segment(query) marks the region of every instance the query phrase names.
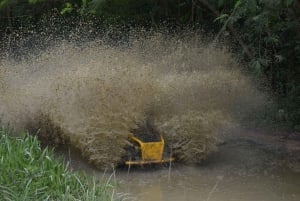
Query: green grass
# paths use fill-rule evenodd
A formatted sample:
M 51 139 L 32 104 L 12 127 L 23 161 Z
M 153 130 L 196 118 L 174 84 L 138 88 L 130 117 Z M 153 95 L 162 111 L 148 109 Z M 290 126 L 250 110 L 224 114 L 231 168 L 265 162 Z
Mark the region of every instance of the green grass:
M 93 177 L 86 176 L 84 173 L 75 172 L 71 172 L 66 164 L 54 157 L 53 151 L 47 148 L 41 149 L 39 141 L 36 137 L 26 134 L 22 134 L 22 137 L 12 137 L 9 130 L 2 127 L 0 130 L 0 200 L 14 200 L 18 201 L 33 200 L 66 200 L 99 201 L 114 200 L 112 195 L 113 187 L 108 181 L 102 183 Z

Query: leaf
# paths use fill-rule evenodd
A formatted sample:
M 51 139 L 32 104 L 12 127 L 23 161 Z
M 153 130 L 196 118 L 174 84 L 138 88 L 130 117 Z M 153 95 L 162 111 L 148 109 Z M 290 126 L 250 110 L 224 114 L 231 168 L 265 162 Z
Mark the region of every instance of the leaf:
M 222 8 L 220 7 L 224 6 L 224 0 L 219 0 L 218 3 L 218 8 Z
M 3 0 L 1 1 L 0 2 L 0 9 L 4 8 L 7 4 L 8 4 L 9 0 Z
M 262 68 L 261 64 L 259 60 L 255 60 L 251 62 L 250 66 L 253 70 L 255 73 L 260 73 L 262 69 Z
M 281 55 L 276 55 L 274 56 L 276 61 L 279 63 L 283 61 L 284 57 Z
M 28 3 L 30 4 L 34 4 L 45 1 L 43 0 L 28 0 Z
M 263 15 L 259 14 L 251 18 L 255 21 L 258 21 L 261 17 Z
M 295 2 L 293 1 L 295 0 L 284 0 L 284 4 L 288 7 Z
M 62 15 L 67 13 L 71 13 L 73 9 L 72 4 L 68 2 L 64 5 L 66 6 L 61 10 L 61 13 Z
M 34 4 L 38 1 L 36 0 L 28 0 L 28 3 L 30 4 Z
M 224 18 L 228 18 L 229 15 L 227 14 L 221 14 L 220 16 L 214 19 L 214 22 L 223 20 Z
M 243 1 L 239 0 L 235 3 L 234 8 L 234 10 L 238 8 L 242 3 L 242 2 Z
M 275 45 L 279 45 L 280 44 L 280 40 L 278 36 L 276 35 L 271 35 L 273 36 L 265 37 L 264 40 L 266 43 L 271 43 L 272 44 L 273 43 Z

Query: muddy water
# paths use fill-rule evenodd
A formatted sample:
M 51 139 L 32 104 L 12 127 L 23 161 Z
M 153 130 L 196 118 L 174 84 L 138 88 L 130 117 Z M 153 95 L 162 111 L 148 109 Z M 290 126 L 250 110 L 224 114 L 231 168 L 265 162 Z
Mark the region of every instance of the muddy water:
M 276 151 L 277 147 L 270 144 L 265 144 L 243 138 L 230 139 L 218 146 L 218 151 L 209 157 L 207 161 L 200 165 L 192 165 L 172 164 L 171 169 L 165 166 L 147 167 L 125 168 L 116 169 L 115 174 L 105 173 L 109 177 L 117 183 L 117 190 L 116 197 L 120 197 L 125 200 L 148 201 L 235 201 L 296 201 L 300 200 L 300 172 L 289 169 L 286 165 L 282 164 L 282 156 Z M 103 178 L 103 171 L 96 170 L 89 166 L 83 161 L 76 157 L 71 157 L 71 167 L 85 171 L 94 175 L 99 178 Z
M 130 193 L 133 200 L 146 201 L 156 200 L 157 201 L 195 201 L 199 200 L 208 201 L 223 201 L 227 200 L 234 201 L 252 201 L 256 200 L 273 201 L 295 201 L 300 199 L 300 191 L 299 187 L 300 183 L 300 175 L 294 174 L 290 172 L 280 173 L 274 172 L 270 174 L 240 175 L 225 171 L 221 171 L 217 169 L 213 169 L 197 167 L 178 167 L 173 170 L 172 173 L 171 179 L 168 178 L 168 170 L 146 171 L 133 172 L 128 176 L 121 172 L 117 177 L 120 184 L 120 191 Z

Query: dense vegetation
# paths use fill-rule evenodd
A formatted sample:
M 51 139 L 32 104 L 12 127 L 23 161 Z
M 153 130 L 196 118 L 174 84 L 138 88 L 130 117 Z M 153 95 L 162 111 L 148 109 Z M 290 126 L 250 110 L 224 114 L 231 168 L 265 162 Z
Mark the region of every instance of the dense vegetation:
M 300 129 L 300 79 L 299 75 L 300 55 L 300 0 L 294 0 L 218 0 L 61 0 L 0 0 L 0 23 L 2 47 L 6 52 L 11 46 L 10 35 L 24 27 L 31 27 L 38 30 L 45 13 L 55 13 L 62 19 L 72 18 L 71 25 L 77 25 L 83 21 L 92 21 L 95 27 L 106 25 L 115 25 L 129 27 L 141 26 L 147 28 L 153 28 L 166 27 L 173 30 L 191 29 L 200 30 L 205 34 L 213 35 L 214 43 L 229 41 L 246 70 L 259 80 L 268 85 L 273 96 L 278 104 L 278 108 L 274 112 L 275 116 L 279 115 L 285 126 L 295 129 Z M 56 28 L 57 33 L 62 31 Z M 86 30 L 86 35 L 90 34 Z
M 111 193 L 112 187 L 107 181 L 101 184 L 96 179 L 77 172 L 71 172 L 68 168 L 62 161 L 58 161 L 54 156 L 53 152 L 47 148 L 41 149 L 39 142 L 36 137 L 29 135 L 24 135 L 18 138 L 12 137 L 10 131 L 4 128 L 0 128 L 0 200 L 83 200 L 113 200 Z

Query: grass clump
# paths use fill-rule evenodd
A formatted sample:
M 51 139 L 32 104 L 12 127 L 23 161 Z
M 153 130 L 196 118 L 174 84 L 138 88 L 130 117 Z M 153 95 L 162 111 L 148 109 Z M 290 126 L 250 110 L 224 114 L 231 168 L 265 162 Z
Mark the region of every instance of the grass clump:
M 112 196 L 113 186 L 107 182 L 102 184 L 93 177 L 89 177 L 84 174 L 68 170 L 68 166 L 55 158 L 53 151 L 47 148 L 41 150 L 40 143 L 37 138 L 38 137 L 23 134 L 22 137 L 13 137 L 10 135 L 10 131 L 4 128 L 0 128 L 0 200 L 73 200 L 84 200 L 88 201 L 93 200 L 113 200 Z

